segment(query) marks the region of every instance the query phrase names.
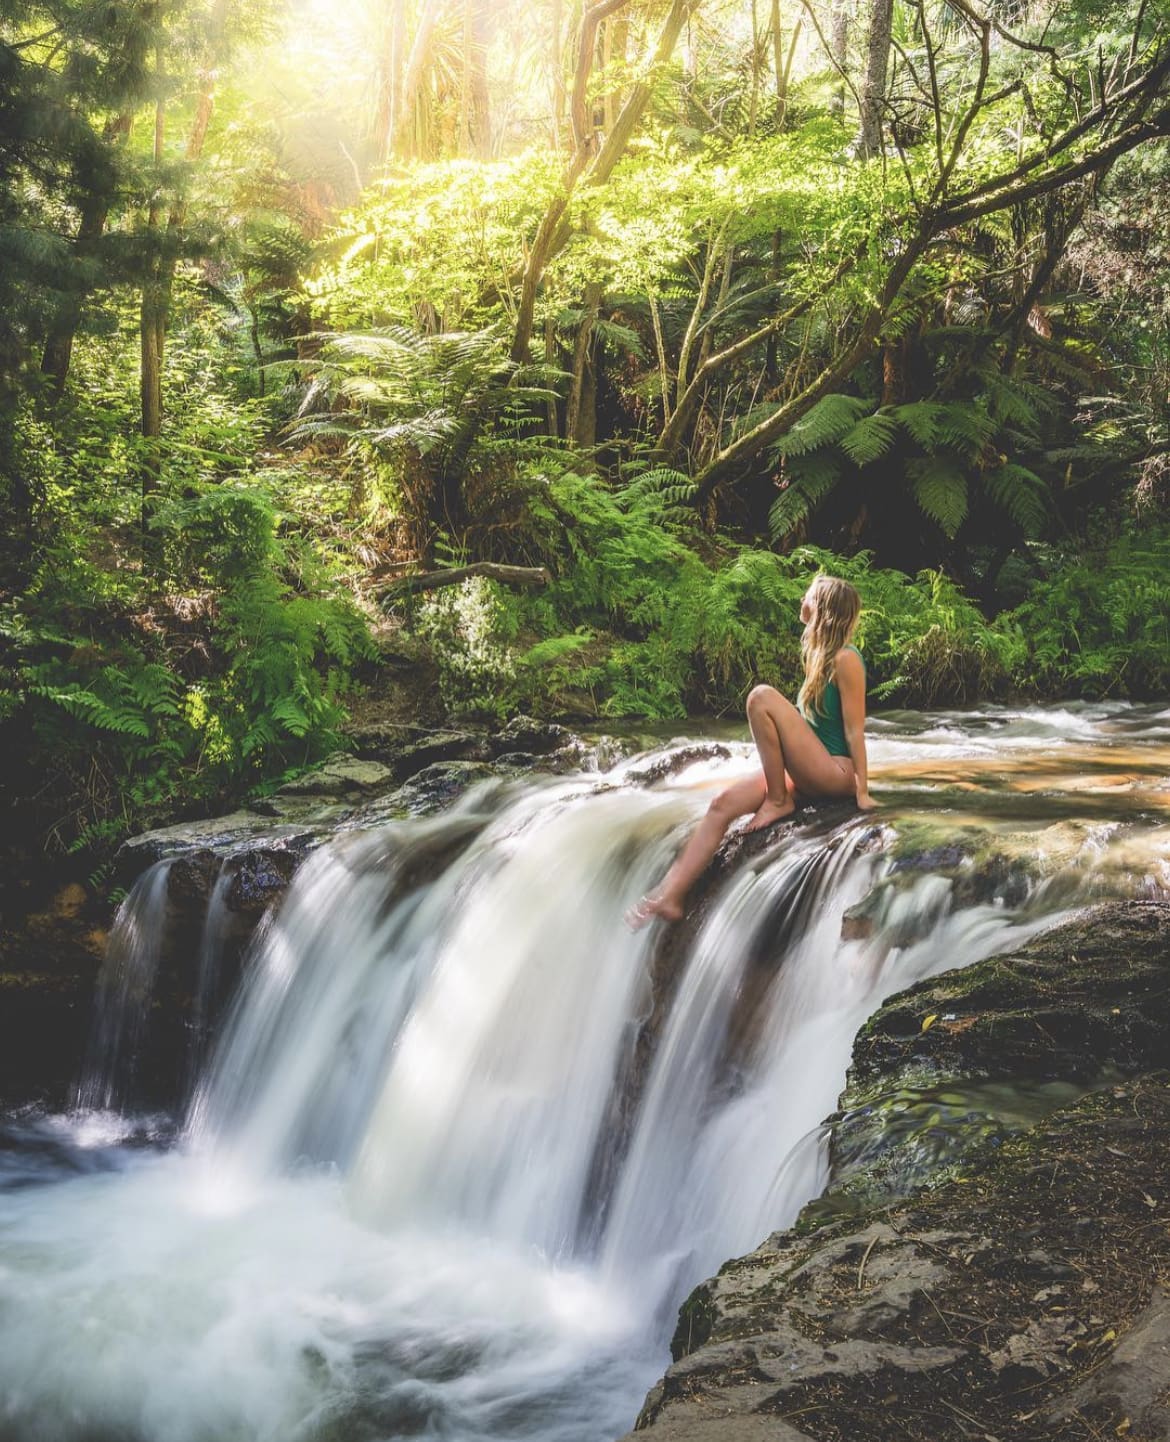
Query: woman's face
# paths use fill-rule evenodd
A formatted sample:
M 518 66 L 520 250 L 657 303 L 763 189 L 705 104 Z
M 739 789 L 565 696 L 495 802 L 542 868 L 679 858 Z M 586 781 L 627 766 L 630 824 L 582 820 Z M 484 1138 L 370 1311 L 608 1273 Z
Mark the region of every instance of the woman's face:
M 814 611 L 814 593 L 811 586 L 803 597 L 800 610 L 800 619 L 802 624 L 807 625 L 813 617 Z

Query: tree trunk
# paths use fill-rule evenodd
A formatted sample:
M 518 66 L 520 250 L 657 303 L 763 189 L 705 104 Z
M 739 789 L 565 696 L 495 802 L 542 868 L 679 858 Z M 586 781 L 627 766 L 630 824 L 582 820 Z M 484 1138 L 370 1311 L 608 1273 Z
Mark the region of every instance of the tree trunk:
M 566 416 L 566 435 L 574 445 L 584 448 L 594 444 L 596 433 L 595 408 L 595 386 L 589 385 L 593 370 L 592 357 L 594 330 L 601 300 L 601 283 L 591 281 L 586 283 L 583 314 L 575 339 L 573 369 Z
M 467 97 L 470 153 L 480 160 L 490 160 L 493 147 L 490 101 L 487 73 L 487 57 L 491 36 L 491 0 L 470 0 L 471 14 L 469 93 Z
M 69 297 L 62 305 L 52 323 L 42 357 L 41 371 L 52 378 L 52 393 L 57 400 L 63 395 L 67 381 L 74 341 L 82 317 L 82 296 L 78 294 Z M 73 246 L 74 255 L 80 259 L 93 256 L 104 233 L 110 206 L 110 195 L 91 192 L 82 203 L 77 234 Z M 105 126 L 103 139 L 112 145 L 125 141 L 131 131 L 132 115 L 125 113 L 114 118 Z
M 444 0 L 423 0 L 417 28 L 410 50 L 400 91 L 388 152 L 404 158 L 414 158 L 418 149 L 414 123 L 414 111 L 431 55 L 431 44 Z
M 548 262 L 565 245 L 571 232 L 565 216 L 570 199 L 579 181 L 591 186 L 603 184 L 621 159 L 651 97 L 651 83 L 647 74 L 634 85 L 613 127 L 594 157 L 595 133 L 587 114 L 587 85 L 592 72 L 598 23 L 629 0 L 597 0 L 587 8 L 582 23 L 571 112 L 575 149 L 567 165 L 560 188 L 541 221 L 524 270 L 511 352 L 513 360 L 528 360 L 538 287 Z M 661 30 L 649 68 L 650 75 L 670 59 L 687 18 L 702 0 L 674 0 Z
M 784 62 L 781 11 L 780 0 L 771 0 L 771 31 L 774 75 L 778 108 L 781 125 L 783 124 L 787 100 L 787 70 Z
M 555 367 L 556 357 L 556 328 L 554 318 L 550 316 L 545 319 L 544 330 L 544 358 L 546 367 L 551 371 Z M 555 439 L 559 434 L 558 419 L 558 399 L 550 386 L 546 402 L 547 434 Z
M 869 158 L 881 152 L 882 125 L 893 17 L 893 0 L 871 0 L 870 20 L 867 41 L 866 69 L 861 97 L 861 110 L 856 146 L 861 158 Z
M 140 429 L 145 441 L 141 478 L 141 525 L 145 538 L 161 470 L 160 445 L 162 412 L 160 334 L 161 226 L 162 200 L 158 190 L 160 178 L 157 172 L 162 162 L 165 137 L 165 102 L 159 98 L 155 108 L 153 151 L 156 173 L 152 178 L 154 188 L 148 210 L 146 226 L 149 237 L 146 277 L 143 284 L 140 308 Z M 162 79 L 161 51 L 156 59 L 160 84 Z M 144 541 L 144 555 L 149 550 Z
M 545 567 L 523 567 L 477 560 L 465 566 L 428 571 L 402 577 L 389 584 L 378 594 L 381 601 L 388 602 L 403 596 L 456 584 L 473 577 L 482 577 L 507 585 L 524 588 L 543 587 L 551 583 L 551 574 Z
M 76 293 L 64 301 L 52 323 L 42 356 L 41 369 L 52 381 L 51 389 L 55 398 L 60 399 L 65 390 L 71 360 L 74 341 L 82 317 L 82 296 Z M 83 206 L 73 248 L 77 258 L 91 255 L 104 232 L 110 204 L 105 196 L 89 196 Z
M 566 92 L 563 63 L 562 31 L 563 19 L 563 0 L 552 0 L 550 19 L 550 59 L 552 138 L 555 149 L 561 148 L 564 131 L 565 119 Z
M 848 73 L 848 47 L 851 0 L 833 0 L 831 12 L 830 45 L 830 56 L 839 77 L 833 92 L 830 105 L 833 115 L 842 116 L 844 111 L 846 88 L 846 77 Z
M 402 85 L 402 76 L 405 47 L 405 0 L 389 0 L 385 35 L 377 80 L 377 101 L 373 124 L 378 161 L 384 165 L 390 157 Z

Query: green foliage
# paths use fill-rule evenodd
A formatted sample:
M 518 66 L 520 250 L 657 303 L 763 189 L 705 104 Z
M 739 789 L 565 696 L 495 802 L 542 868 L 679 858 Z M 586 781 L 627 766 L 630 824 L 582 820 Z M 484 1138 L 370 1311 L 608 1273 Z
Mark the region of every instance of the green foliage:
M 386 462 L 390 466 L 411 540 L 421 555 L 430 555 L 441 531 L 463 532 L 474 515 L 474 486 L 468 483 L 501 458 L 509 469 L 522 459 L 549 451 L 546 440 L 525 436 L 530 410 L 553 394 L 539 383 L 547 378 L 545 367 L 521 366 L 507 356 L 502 332 L 495 330 L 421 335 L 401 325 L 375 331 L 330 336 L 311 368 L 313 376 L 291 434 L 299 442 L 343 438 L 352 448 Z
M 1047 484 L 1033 469 L 1009 459 L 1004 450 L 1037 449 L 1041 414 L 1052 402 L 1022 380 L 1010 385 L 992 371 L 983 370 L 979 392 L 970 399 L 922 400 L 871 410 L 872 402 L 844 395 L 827 395 L 773 447 L 783 466 L 783 489 L 769 511 L 772 535 L 781 540 L 794 534 L 845 479 L 863 472 L 882 481 L 886 506 L 896 502 L 890 488 L 904 490 L 916 509 L 950 539 L 955 539 L 970 515 L 975 495 L 1025 536 L 1037 536 L 1048 513 Z
M 1021 680 L 1043 694 L 1068 693 L 1089 697 L 1164 698 L 1170 688 L 1170 533 L 1163 527 L 1140 532 L 1128 530 L 1106 545 L 1086 549 L 1057 565 L 1010 618 L 1029 639 L 1027 662 L 1021 666 Z
M 582 710 L 602 715 L 678 719 L 694 711 L 737 712 L 752 684 L 765 679 L 792 693 L 801 679 L 799 604 L 812 577 L 821 570 L 847 578 L 861 590 L 864 606 L 861 634 L 874 698 L 909 705 L 960 704 L 1007 694 L 1026 654 L 1021 631 L 1010 617 L 993 624 L 939 571 L 914 576 L 874 567 L 868 554 L 847 559 L 808 545 L 784 556 L 722 541 L 703 559 L 690 539 L 670 526 L 655 502 L 665 482 L 660 474 L 617 495 L 594 478 L 569 473 L 547 483 L 547 505 L 564 523 L 559 541 L 544 558 L 557 575 L 547 592 L 521 597 L 479 581 L 429 602 L 421 627 L 436 646 L 446 701 L 456 709 L 498 715 L 518 706 L 539 711 Z

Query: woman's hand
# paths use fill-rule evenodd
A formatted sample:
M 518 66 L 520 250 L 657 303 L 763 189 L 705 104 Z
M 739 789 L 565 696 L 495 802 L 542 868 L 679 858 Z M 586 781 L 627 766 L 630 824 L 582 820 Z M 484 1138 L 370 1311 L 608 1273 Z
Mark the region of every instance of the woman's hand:
M 877 808 L 878 804 L 872 797 L 867 790 L 859 790 L 856 795 L 856 804 L 858 808 L 863 811 L 871 811 Z

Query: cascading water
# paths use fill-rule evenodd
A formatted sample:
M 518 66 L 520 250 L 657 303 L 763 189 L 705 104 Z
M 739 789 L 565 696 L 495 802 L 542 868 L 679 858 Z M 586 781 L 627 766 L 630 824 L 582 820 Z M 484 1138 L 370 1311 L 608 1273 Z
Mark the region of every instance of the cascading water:
M 215 1002 L 220 983 L 225 947 L 230 924 L 227 902 L 233 879 L 231 868 L 227 863 L 221 865 L 209 897 L 195 968 L 195 984 L 192 999 L 187 1056 L 185 1066 L 185 1094 L 189 1095 L 196 1085 L 206 1054 L 215 1014 Z
M 77 1106 L 84 1110 L 110 1110 L 120 1107 L 129 1094 L 151 1004 L 166 915 L 167 893 L 170 861 L 159 861 L 141 876 L 118 908 L 107 948 L 106 958 L 97 986 L 94 1015 L 83 1073 L 78 1087 Z
M 690 942 L 663 952 L 661 931 L 628 932 L 622 912 L 657 877 L 714 786 L 747 758 L 730 763 L 696 768 L 661 790 L 632 790 L 617 772 L 476 795 L 445 817 L 354 832 L 323 847 L 302 867 L 279 913 L 262 927 L 231 1015 L 197 1088 L 179 1150 L 111 1158 L 67 1182 L 9 1192 L 0 1215 L 0 1436 L 31 1442 L 352 1442 L 423 1434 L 460 1441 L 604 1442 L 626 1430 L 661 1363 L 675 1308 L 692 1284 L 790 1220 L 822 1183 L 821 1120 L 835 1107 L 856 1029 L 884 996 L 924 976 L 1012 947 L 1121 870 L 1139 890 L 1167 879 L 1118 860 L 1127 837 L 1104 831 L 1094 872 L 1053 861 L 1050 877 L 1006 902 L 1003 888 L 958 896 L 953 875 L 896 870 L 889 829 L 864 817 L 778 833 L 774 847 L 731 873 Z M 926 734 L 917 722 L 874 737 L 875 762 L 901 752 L 900 795 L 931 784 L 932 768 L 980 764 L 981 730 L 950 721 Z M 142 920 L 165 892 L 165 873 L 147 874 L 126 913 Z M 1065 827 L 1029 803 L 1016 808 L 1023 828 Z

